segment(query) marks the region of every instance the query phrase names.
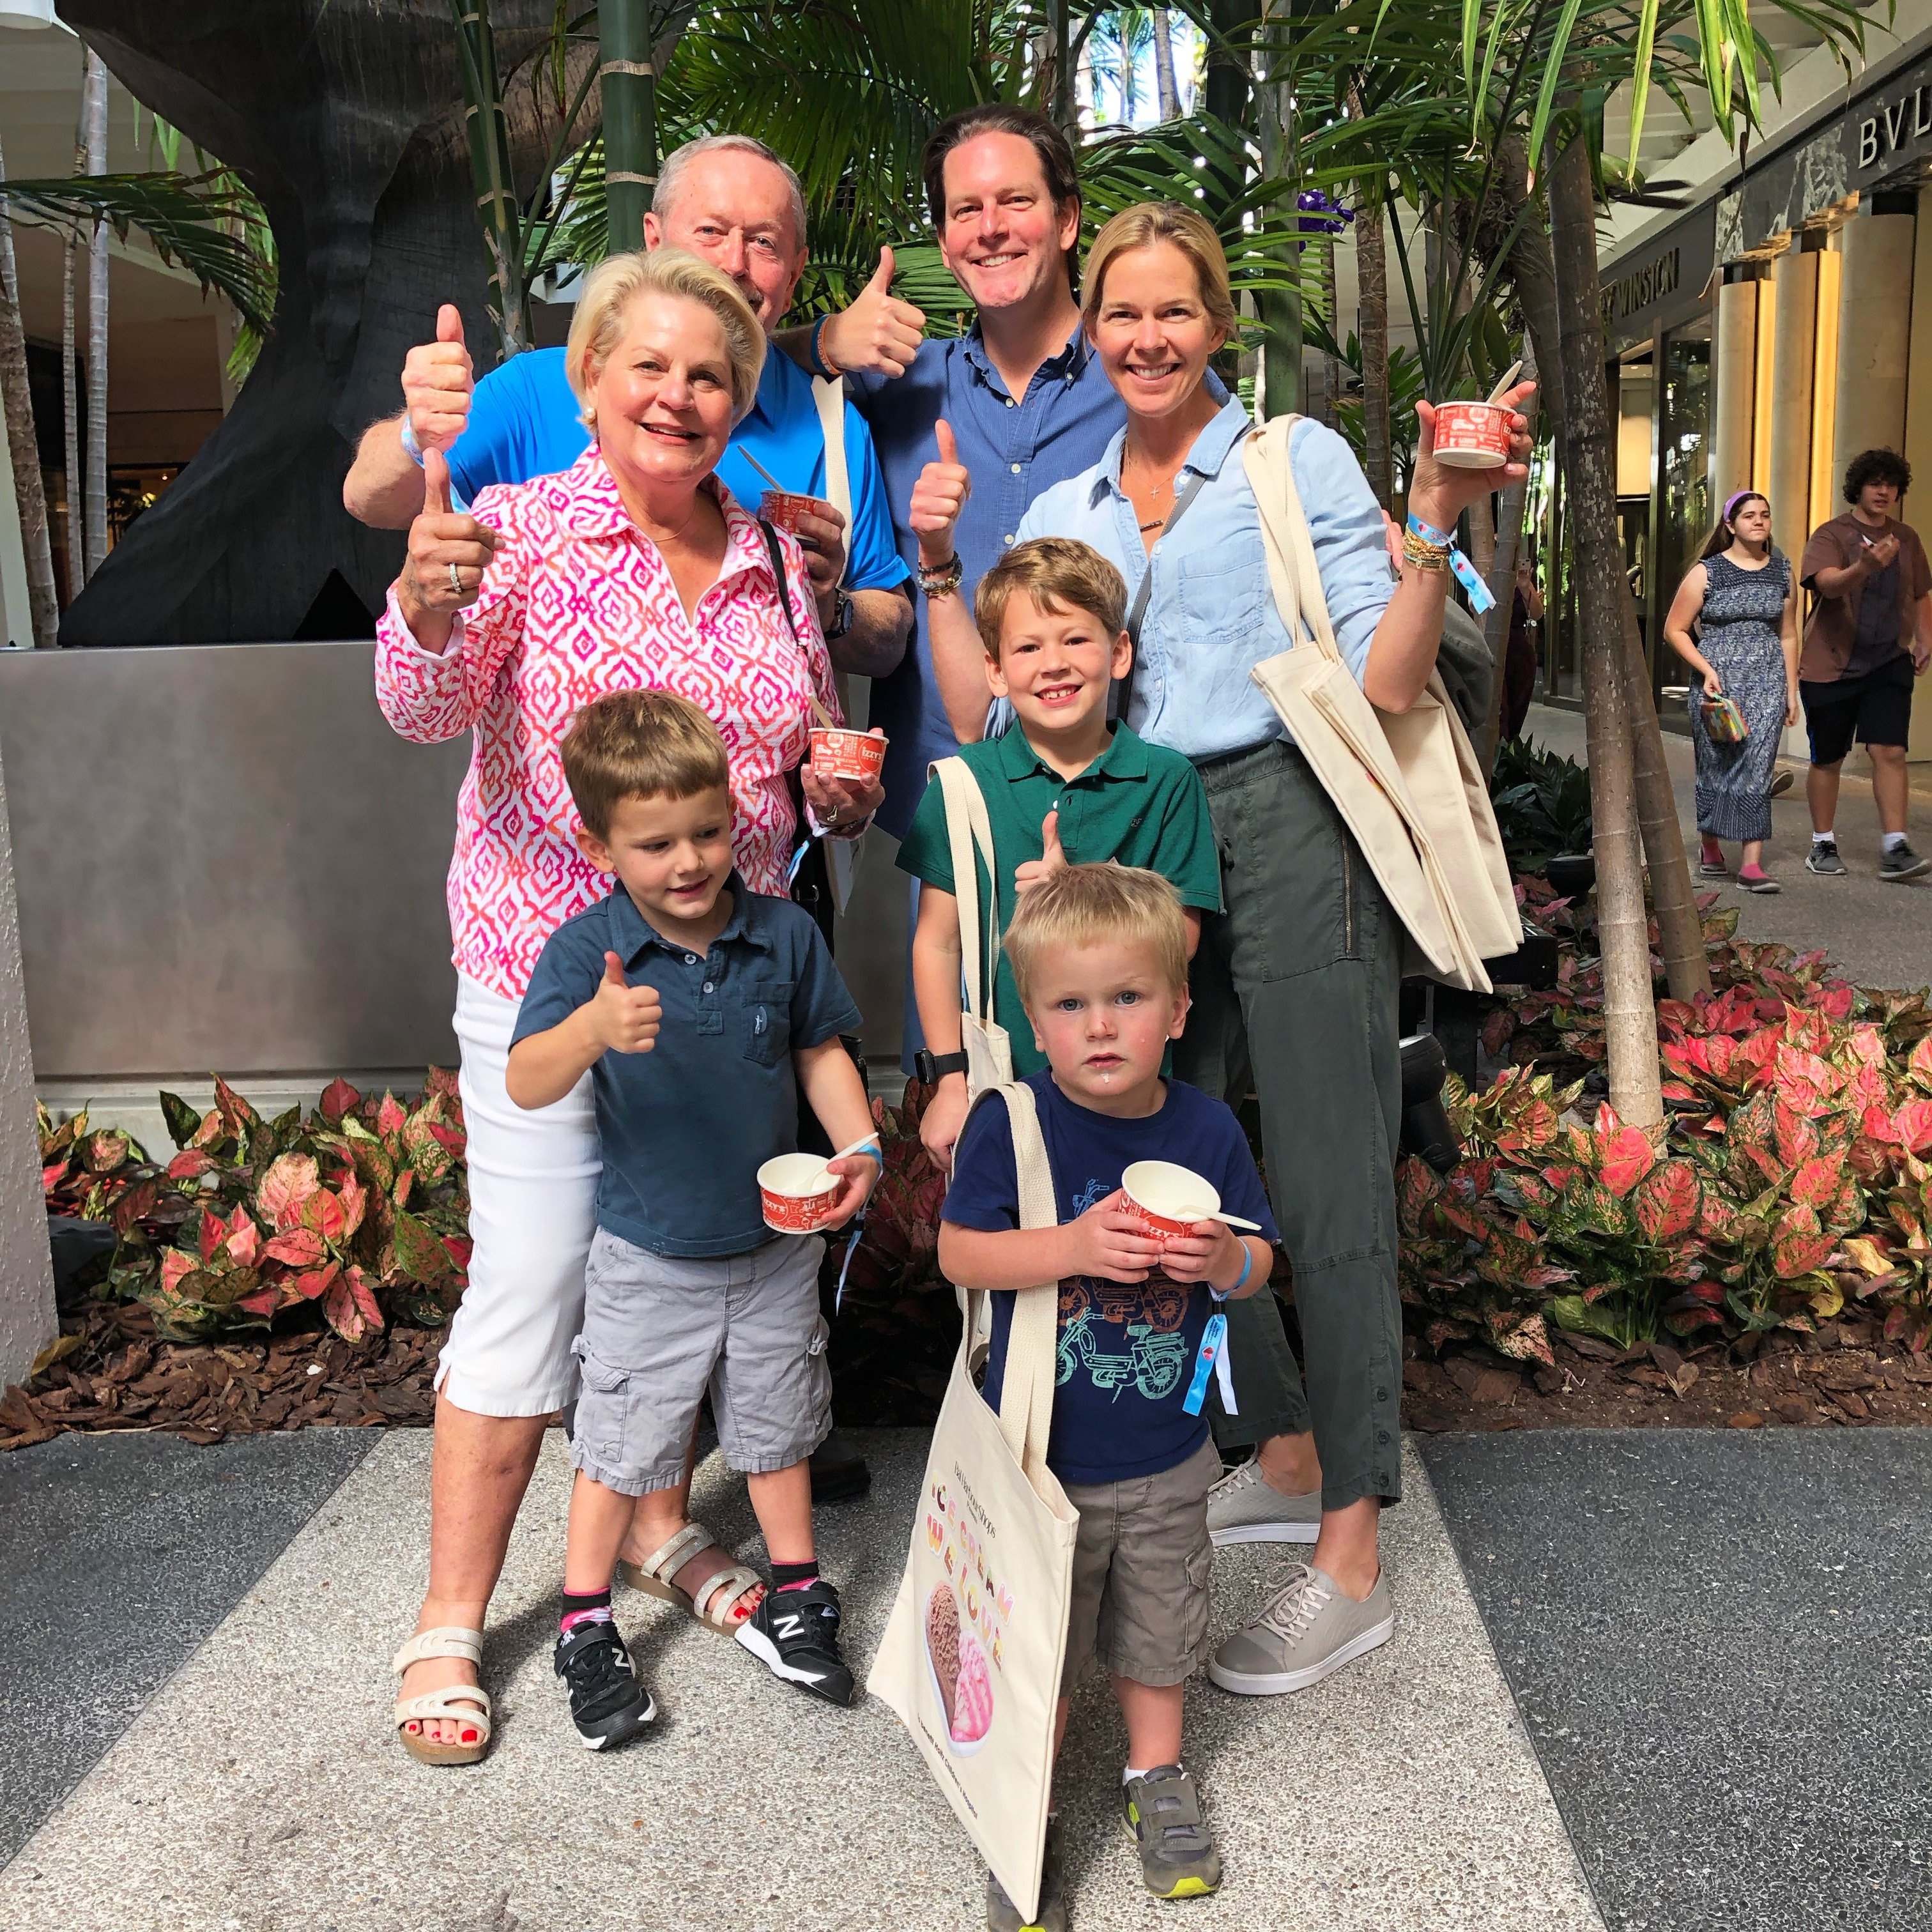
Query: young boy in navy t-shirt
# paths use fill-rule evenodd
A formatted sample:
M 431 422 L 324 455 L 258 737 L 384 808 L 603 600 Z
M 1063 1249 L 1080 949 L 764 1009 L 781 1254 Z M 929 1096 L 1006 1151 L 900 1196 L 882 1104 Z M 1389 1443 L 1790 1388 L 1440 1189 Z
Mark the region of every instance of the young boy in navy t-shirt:
M 1076 865 L 1028 892 L 1005 941 L 1022 1003 L 1048 1067 L 1030 1078 L 1062 1220 L 1057 1228 L 1021 1230 L 1010 1117 L 998 1101 L 976 1107 L 961 1136 L 942 1217 L 938 1258 L 950 1281 L 995 1294 L 986 1388 L 1000 1389 L 1015 1291 L 1058 1282 L 1058 1368 L 1047 1460 L 1080 1516 L 1058 1736 L 1064 1733 L 1070 1688 L 1096 1653 L 1110 1675 L 1129 1734 L 1123 1801 L 1149 1889 L 1163 1898 L 1199 1895 L 1219 1886 L 1221 1862 L 1180 1754 L 1184 1683 L 1205 1653 L 1209 1624 L 1208 1491 L 1222 1472 L 1202 1410 L 1216 1303 L 1256 1293 L 1269 1279 L 1276 1233 L 1251 1151 L 1230 1108 L 1160 1072 L 1168 1041 L 1180 1035 L 1187 1010 L 1186 932 L 1174 888 L 1154 872 L 1110 865 Z M 1226 1211 L 1258 1225 L 1252 1236 L 1210 1220 L 1163 1245 L 1150 1238 L 1121 1191 L 1124 1170 L 1143 1160 L 1179 1163 L 1213 1185 Z M 1039 1924 L 1066 1922 L 1055 1832 L 1050 1829 Z M 988 1922 L 998 1932 L 1022 1922 L 998 1881 L 989 1878 Z

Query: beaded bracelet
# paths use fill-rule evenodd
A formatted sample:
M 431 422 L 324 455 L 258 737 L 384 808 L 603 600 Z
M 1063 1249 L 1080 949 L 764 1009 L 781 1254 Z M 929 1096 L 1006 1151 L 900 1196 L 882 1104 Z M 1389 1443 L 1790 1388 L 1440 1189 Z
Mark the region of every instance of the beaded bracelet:
M 933 569 L 920 565 L 916 573 L 920 589 L 928 600 L 957 592 L 963 581 L 963 562 L 956 553 L 947 563 Z

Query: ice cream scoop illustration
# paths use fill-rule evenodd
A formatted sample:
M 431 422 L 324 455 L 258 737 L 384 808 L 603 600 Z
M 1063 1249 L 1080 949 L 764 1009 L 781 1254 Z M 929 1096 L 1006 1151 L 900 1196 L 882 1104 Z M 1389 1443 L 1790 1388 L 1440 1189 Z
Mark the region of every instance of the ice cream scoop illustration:
M 937 1693 L 945 1714 L 950 1746 L 956 1755 L 970 1755 L 978 1748 L 989 1730 L 993 1718 L 993 1690 L 985 1654 L 974 1635 L 962 1627 L 958 1603 L 950 1586 L 943 1582 L 934 1588 L 928 1598 L 926 1620 L 926 1654 Z

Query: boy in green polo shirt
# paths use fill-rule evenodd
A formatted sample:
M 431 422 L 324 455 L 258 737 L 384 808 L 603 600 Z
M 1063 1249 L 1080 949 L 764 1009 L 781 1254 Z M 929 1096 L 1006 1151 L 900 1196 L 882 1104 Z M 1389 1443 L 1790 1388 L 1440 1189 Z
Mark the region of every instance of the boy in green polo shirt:
M 980 580 L 974 605 L 992 694 L 1011 703 L 1016 724 L 1002 736 L 960 748 L 986 803 L 998 879 L 989 880 L 982 858 L 974 866 L 982 925 L 988 922 L 996 883 L 999 927 L 1010 926 L 1021 893 L 1066 864 L 1112 861 L 1161 873 L 1175 886 L 1184 908 L 1190 957 L 1198 944 L 1202 913 L 1220 910 L 1220 869 L 1204 790 L 1191 762 L 1108 720 L 1108 692 L 1132 664 L 1132 645 L 1124 626 L 1126 588 L 1117 568 L 1088 544 L 1045 537 L 1017 545 Z M 922 881 L 912 952 L 914 988 L 926 1048 L 916 1060 L 920 1078 L 937 1087 L 921 1119 L 921 1142 L 946 1172 L 969 1105 L 962 1031 L 963 961 L 956 883 L 942 788 L 929 783 L 898 853 L 898 865 Z M 1014 1076 L 1022 1079 L 1045 1066 L 1003 949 L 999 951 L 992 1010 L 1010 1028 Z

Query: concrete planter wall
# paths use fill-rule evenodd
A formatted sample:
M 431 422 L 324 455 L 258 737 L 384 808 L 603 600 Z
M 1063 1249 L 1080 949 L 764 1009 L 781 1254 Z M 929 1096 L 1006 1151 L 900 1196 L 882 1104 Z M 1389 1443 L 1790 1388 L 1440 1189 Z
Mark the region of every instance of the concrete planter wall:
M 194 1098 L 217 1071 L 265 1106 L 311 1097 L 338 1072 L 358 1081 L 415 1081 L 428 1064 L 454 1064 L 453 994 L 445 884 L 470 736 L 426 748 L 398 739 L 376 707 L 369 642 L 0 652 L 0 742 L 13 834 L 33 1069 L 42 1097 L 59 1108 L 92 1102 L 97 1120 L 126 1124 L 153 1149 L 168 1147 L 153 1095 L 164 1084 Z M 874 836 L 839 951 L 868 1018 L 868 1052 L 896 1057 L 904 897 L 887 839 Z

